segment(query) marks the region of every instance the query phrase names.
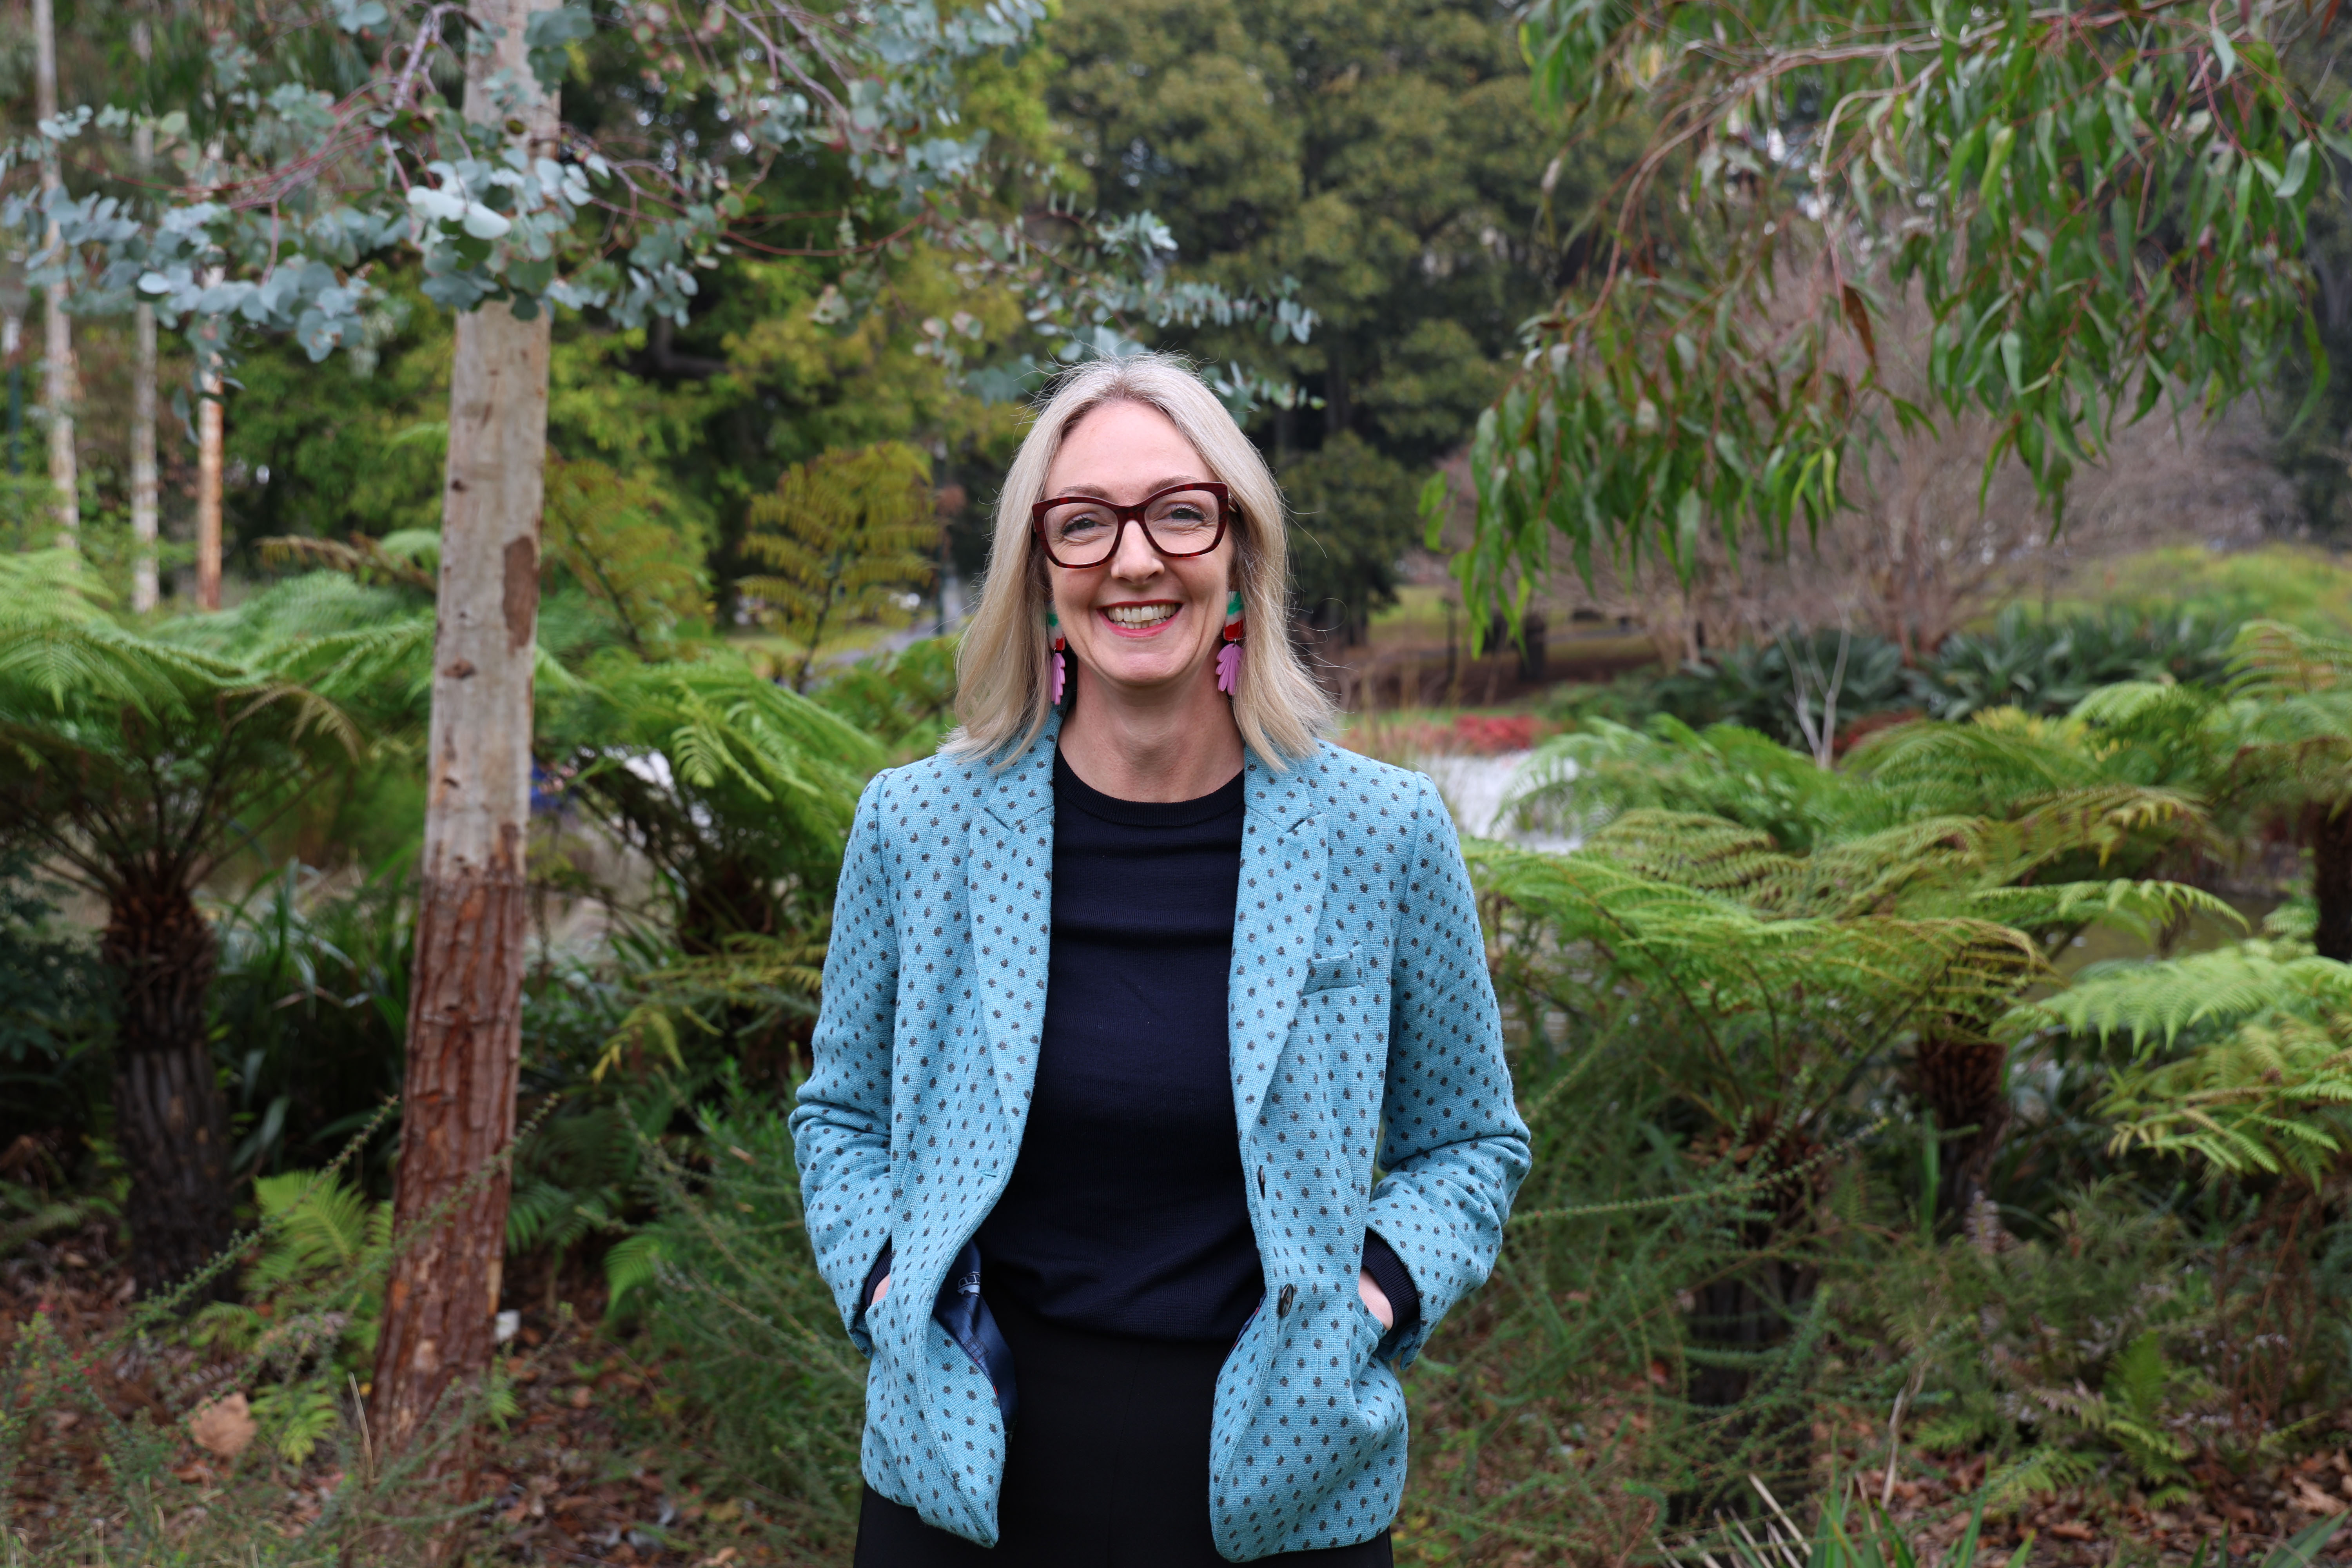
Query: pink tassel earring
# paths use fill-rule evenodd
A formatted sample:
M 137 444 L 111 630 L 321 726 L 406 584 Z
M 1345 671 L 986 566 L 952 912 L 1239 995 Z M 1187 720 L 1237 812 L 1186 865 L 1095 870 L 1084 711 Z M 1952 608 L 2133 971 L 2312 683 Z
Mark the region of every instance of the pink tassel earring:
M 1242 597 L 1237 591 L 1230 592 L 1228 607 L 1223 629 L 1223 645 L 1217 654 L 1215 663 L 1217 689 L 1230 696 L 1235 692 L 1243 657 L 1241 645 L 1245 633 L 1245 619 Z
M 1052 651 L 1052 705 L 1058 707 L 1063 703 L 1066 677 L 1066 639 L 1059 626 L 1057 616 L 1049 608 L 1047 617 Z

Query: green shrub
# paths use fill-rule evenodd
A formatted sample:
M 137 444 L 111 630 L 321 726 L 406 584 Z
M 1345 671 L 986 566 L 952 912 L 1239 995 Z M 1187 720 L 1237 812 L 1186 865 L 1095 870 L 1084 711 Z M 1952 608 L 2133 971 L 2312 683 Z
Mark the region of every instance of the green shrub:
M 861 1487 L 857 1464 L 866 1368 L 814 1265 L 806 1233 L 792 1142 L 783 1110 L 737 1089 L 720 1110 L 706 1115 L 696 1167 L 663 1159 L 656 1167 L 663 1215 L 642 1237 L 615 1248 L 611 1260 L 616 1292 L 649 1285 L 656 1297 L 647 1321 L 655 1342 L 670 1352 L 676 1376 L 706 1421 L 710 1448 L 741 1483 L 786 1521 L 812 1556 L 845 1548 L 853 1538 Z
M 30 858 L 20 850 L 0 858 L 0 1152 L 27 1137 L 17 1174 L 46 1185 L 62 1185 L 85 1174 L 74 1169 L 87 1136 L 104 1128 L 111 1113 L 105 1050 L 107 992 L 90 940 L 59 922 L 56 900 L 62 891 L 41 880 Z
M 2212 607 L 2115 607 L 2049 619 L 2012 604 L 1984 631 L 1956 633 L 1918 667 L 1906 668 L 1898 646 L 1874 634 L 1820 627 L 1740 647 L 1664 675 L 1626 677 L 1609 688 L 1566 688 L 1552 700 L 1552 716 L 1572 722 L 1591 716 L 1636 727 L 1663 713 L 1696 730 L 1728 722 L 1802 750 L 1810 745 L 1797 700 L 1802 690 L 1814 724 L 1822 720 L 1824 692 L 1834 678 L 1838 732 L 1882 715 L 1917 713 L 1955 720 L 1991 708 L 2014 707 L 2031 714 L 2061 716 L 2101 685 L 2142 680 L 2217 685 L 2224 679 L 2239 618 Z

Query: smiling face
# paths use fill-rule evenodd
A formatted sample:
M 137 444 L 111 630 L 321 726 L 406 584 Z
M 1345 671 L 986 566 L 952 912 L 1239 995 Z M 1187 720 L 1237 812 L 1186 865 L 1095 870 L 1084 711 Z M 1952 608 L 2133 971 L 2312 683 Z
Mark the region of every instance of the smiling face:
M 1098 679 L 1127 695 L 1143 697 L 1188 680 L 1213 691 L 1210 668 L 1222 631 L 1229 590 L 1234 584 L 1236 544 L 1232 527 L 1213 552 L 1173 560 L 1162 557 L 1139 526 L 1130 524 L 1121 534 L 1116 552 L 1100 565 L 1074 570 L 1045 563 L 1053 605 L 1080 678 Z M 1091 496 L 1129 506 L 1173 486 L 1216 478 L 1171 420 L 1149 405 L 1116 401 L 1091 411 L 1066 432 L 1046 477 L 1046 497 Z

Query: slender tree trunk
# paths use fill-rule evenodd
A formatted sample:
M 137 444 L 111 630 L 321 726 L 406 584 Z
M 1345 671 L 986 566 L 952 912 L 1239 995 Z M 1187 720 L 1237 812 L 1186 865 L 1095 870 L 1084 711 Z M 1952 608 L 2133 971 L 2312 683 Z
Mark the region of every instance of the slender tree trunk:
M 159 498 L 156 444 L 157 324 L 152 306 L 142 302 L 134 307 L 135 363 L 133 373 L 131 441 L 131 521 L 133 537 L 131 609 L 140 615 L 154 610 L 159 599 L 156 545 L 159 535 Z M 142 121 L 134 130 L 134 163 L 142 178 L 151 172 L 153 155 L 153 127 Z M 131 37 L 134 53 L 143 65 L 152 59 L 152 34 L 146 19 L 133 23 Z
M 394 1450 L 415 1441 L 436 1405 L 488 1367 L 499 1289 L 509 1181 L 499 1160 L 513 1137 L 528 911 L 524 858 L 531 756 L 532 692 L 550 342 L 547 313 L 521 321 L 504 304 L 489 304 L 457 319 L 428 767 L 428 816 L 410 1013 L 395 1223 L 404 1245 L 386 1292 L 373 1397 L 377 1441 Z M 472 20 L 497 42 L 470 60 L 465 112 L 478 121 L 521 120 L 520 135 L 536 153 L 553 142 L 557 105 L 538 93 L 521 47 L 530 16 L 554 0 L 476 0 Z M 454 1443 L 434 1463 L 461 1497 L 471 1490 L 471 1455 Z M 523 87 L 521 102 L 497 105 L 486 83 L 499 72 Z
M 207 366 L 199 374 L 200 399 L 197 410 L 198 465 L 195 507 L 195 599 L 200 611 L 219 610 L 222 568 L 222 516 L 225 429 L 224 384 L 217 369 Z M 205 330 L 205 346 L 208 350 L 217 335 L 217 326 L 208 322 Z M 221 272 L 216 268 L 206 274 L 207 288 L 220 281 Z
M 133 539 L 131 607 L 135 614 L 154 611 L 159 602 L 158 542 L 160 535 L 160 494 L 156 442 L 157 378 L 157 323 L 152 307 L 143 303 L 134 307 L 135 354 L 131 440 L 131 523 Z
M 7 469 L 12 479 L 22 473 L 21 438 L 23 419 L 21 349 L 23 322 L 21 315 L 12 311 L 0 318 L 0 355 L 5 355 L 7 367 Z
M 100 952 L 117 986 L 119 1016 L 115 1050 L 114 1097 L 118 1139 L 131 1177 L 126 1211 L 131 1236 L 131 1269 L 140 1289 L 147 1294 L 167 1288 L 211 1259 L 232 1237 L 227 1110 L 215 1078 L 206 1032 L 205 1000 L 217 953 L 211 927 L 177 879 L 161 879 L 122 889 L 111 902 Z
M 1936 1114 L 1937 1127 L 1947 1130 L 1973 1129 L 1945 1147 L 1947 1175 L 1938 1197 L 1938 1211 L 1967 1216 L 1988 1194 L 1989 1180 L 2010 1119 L 2006 1080 L 2007 1047 L 1965 1030 L 1930 1028 L 1918 1042 L 1913 1069 L 1914 1089 Z
M 78 465 L 73 409 L 78 397 L 70 325 L 65 308 L 70 286 L 61 278 L 45 288 L 45 413 L 48 425 L 49 472 L 56 497 L 56 519 L 68 542 L 78 530 Z M 41 119 L 53 119 L 59 111 L 53 0 L 32 0 L 37 58 L 37 110 Z M 44 141 L 39 175 L 45 202 L 63 195 L 61 164 L 57 143 Z M 44 246 L 53 263 L 63 266 L 61 227 L 53 216 L 46 225 Z
M 2309 834 L 2314 863 L 2314 897 L 2318 910 L 2314 947 L 2320 957 L 2352 963 L 2352 801 L 2329 801 L 2316 804 L 2309 809 Z

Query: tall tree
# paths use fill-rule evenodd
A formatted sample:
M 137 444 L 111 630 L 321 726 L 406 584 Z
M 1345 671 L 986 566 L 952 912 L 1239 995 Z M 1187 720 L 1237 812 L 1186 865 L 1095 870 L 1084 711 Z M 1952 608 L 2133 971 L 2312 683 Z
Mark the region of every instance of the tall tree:
M 157 326 L 152 305 L 142 300 L 135 307 L 131 434 L 131 523 L 133 541 L 131 609 L 141 615 L 155 609 L 159 596 L 156 549 L 159 533 L 159 488 L 156 445 L 157 384 Z M 137 177 L 152 179 L 154 162 L 154 129 L 152 120 L 142 116 L 134 128 L 133 163 Z M 144 68 L 152 62 L 152 35 L 147 18 L 141 17 L 132 24 L 132 50 Z
M 1414 483 L 1404 466 L 1348 430 L 1285 466 L 1280 478 L 1293 510 L 1290 549 L 1298 608 L 1318 629 L 1339 632 L 1349 645 L 1365 639 L 1372 613 L 1395 602 L 1398 562 L 1414 540 Z
M 488 1368 L 500 1285 L 510 1178 L 500 1161 L 513 1137 L 528 916 L 524 851 L 528 829 L 551 319 L 546 311 L 488 300 L 457 320 L 432 697 L 427 813 L 409 1022 L 394 1226 L 409 1234 L 385 1293 L 373 1393 L 374 1428 L 395 1452 L 413 1443 L 455 1383 Z M 476 124 L 503 127 L 518 156 L 544 157 L 555 152 L 559 99 L 530 71 L 525 40 L 556 0 L 477 0 L 468 16 L 480 41 L 468 52 L 464 112 Z M 444 1465 L 462 1468 L 469 1457 L 452 1452 Z
M 51 275 L 44 289 L 44 411 L 47 425 L 49 471 L 59 528 L 70 536 L 79 525 L 79 479 L 74 409 L 78 390 L 67 301 L 70 288 L 60 206 L 65 195 L 59 142 L 44 135 L 40 163 L 40 184 L 46 217 L 42 250 Z M 59 108 L 54 0 L 33 0 L 37 113 L 44 122 L 55 122 Z
M 1269 346 L 1211 326 L 1170 333 L 1172 341 L 1218 362 L 1234 358 L 1297 382 L 1319 404 L 1268 411 L 1275 442 L 1309 449 L 1349 430 L 1413 466 L 1459 443 L 1507 375 L 1520 323 L 1548 300 L 1552 254 L 1536 226 L 1549 136 L 1526 107 L 1527 76 L 1509 17 L 1483 0 L 1072 0 L 1049 34 L 1068 67 L 1049 89 L 1056 117 L 1070 128 L 1093 197 L 1109 213 L 1151 210 L 1169 225 L 1185 275 L 1223 279 L 1290 275 L 1318 320 L 1311 342 Z
M 194 503 L 195 542 L 195 600 L 198 610 L 217 611 L 221 606 L 223 500 L 225 478 L 225 380 L 217 365 L 218 327 L 208 322 L 200 346 L 206 360 L 198 375 L 198 396 L 195 412 L 198 454 Z M 211 273 L 212 286 L 217 287 L 221 274 L 217 268 Z
M 1253 425 L 1286 477 L 1313 489 L 1321 514 L 1297 545 L 1302 604 L 1327 628 L 1354 636 L 1391 596 L 1396 561 L 1415 532 L 1411 498 L 1390 469 L 1420 468 L 1467 440 L 1481 411 L 1508 380 L 1522 323 L 1551 298 L 1558 254 L 1538 222 L 1550 136 L 1527 105 L 1528 79 L 1510 16 L 1481 0 L 1071 0 L 1048 35 L 1068 67 L 1049 88 L 1057 120 L 1068 126 L 1093 198 L 1108 213 L 1154 212 L 1170 226 L 1185 276 L 1225 280 L 1286 275 L 1318 321 L 1310 342 L 1272 345 L 1213 325 L 1168 332 L 1163 341 L 1223 366 L 1237 362 L 1297 388 L 1299 397 L 1262 406 Z

